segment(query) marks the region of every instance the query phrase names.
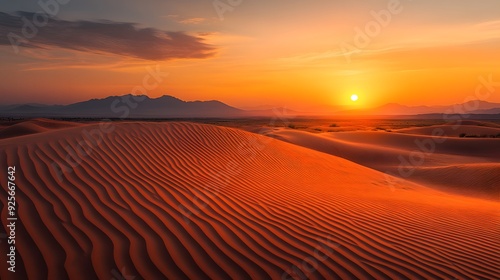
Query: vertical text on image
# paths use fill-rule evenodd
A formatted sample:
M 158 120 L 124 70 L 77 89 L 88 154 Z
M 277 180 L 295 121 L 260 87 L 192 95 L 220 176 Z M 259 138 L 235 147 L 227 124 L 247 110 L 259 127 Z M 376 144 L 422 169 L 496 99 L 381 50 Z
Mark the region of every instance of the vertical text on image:
M 15 198 L 16 192 L 15 176 L 16 170 L 16 166 L 9 166 L 7 170 L 7 188 L 8 192 L 7 203 L 7 211 L 8 211 L 6 221 L 8 237 L 8 241 L 7 242 L 9 246 L 7 256 L 8 270 L 11 272 L 15 272 L 16 260 L 16 220 L 17 222 L 16 207 L 17 207 Z

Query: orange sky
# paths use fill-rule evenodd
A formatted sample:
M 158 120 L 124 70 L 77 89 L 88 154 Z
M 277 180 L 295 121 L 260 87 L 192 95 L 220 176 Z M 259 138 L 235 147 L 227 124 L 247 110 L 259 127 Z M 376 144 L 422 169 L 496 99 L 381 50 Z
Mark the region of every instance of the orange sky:
M 99 2 L 91 1 L 85 6 L 67 4 L 56 17 L 60 24 L 82 20 L 105 23 L 99 20 L 105 18 L 109 24 L 133 21 L 139 29 L 149 27 L 162 31 L 185 32 L 190 38 L 172 39 L 173 34 L 162 36 L 174 42 L 164 46 L 139 45 L 138 34 L 125 33 L 103 39 L 103 34 L 87 26 L 74 32 L 85 32 L 85 39 L 93 43 L 84 47 L 75 45 L 50 34 L 49 27 L 42 27 L 38 36 L 29 41 L 33 46 L 20 48 L 20 52 L 15 54 L 12 47 L 4 41 L 0 49 L 1 103 L 70 103 L 88 99 L 129 93 L 140 84 L 148 72 L 145 68 L 159 66 L 162 72 L 168 72 L 169 76 L 147 94 L 152 97 L 168 94 L 186 100 L 220 100 L 233 106 L 247 108 L 257 107 L 284 106 L 300 110 L 327 110 L 331 107 L 343 106 L 351 108 L 375 107 L 387 103 L 399 103 L 407 105 L 443 105 L 463 102 L 475 94 L 481 76 L 487 77 L 491 75 L 498 91 L 488 95 L 487 101 L 500 103 L 500 51 L 500 1 L 483 1 L 480 5 L 465 1 L 444 1 L 438 4 L 428 1 L 388 1 L 370 0 L 362 4 L 336 3 L 320 0 L 311 3 L 297 0 L 272 3 L 258 0 L 245 2 L 224 13 L 222 20 L 213 6 L 197 1 L 191 6 L 153 1 L 158 7 L 145 7 L 128 0 L 129 8 L 113 9 L 114 1 L 105 1 L 108 8 L 95 12 Z M 2 11 L 10 15 L 19 10 L 36 11 L 39 7 L 26 7 L 3 3 L 0 7 Z M 358 30 L 369 30 L 364 42 L 360 43 Z M 111 41 L 115 44 L 111 51 L 100 43 Z M 379 14 L 385 21 L 376 24 L 374 14 Z M 361 98 L 355 103 L 349 99 L 353 93 Z M 358 49 L 349 55 L 345 51 L 346 47 Z M 129 49 L 122 49 L 126 44 L 134 45 Z

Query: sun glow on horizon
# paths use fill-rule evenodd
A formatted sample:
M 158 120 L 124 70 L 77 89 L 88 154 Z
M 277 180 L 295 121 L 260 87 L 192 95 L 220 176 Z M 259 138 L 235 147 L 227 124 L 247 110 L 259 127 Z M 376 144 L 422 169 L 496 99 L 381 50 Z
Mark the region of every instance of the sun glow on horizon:
M 352 96 L 351 94 L 351 100 L 354 102 L 358 101 L 359 98 L 357 94 L 353 94 Z

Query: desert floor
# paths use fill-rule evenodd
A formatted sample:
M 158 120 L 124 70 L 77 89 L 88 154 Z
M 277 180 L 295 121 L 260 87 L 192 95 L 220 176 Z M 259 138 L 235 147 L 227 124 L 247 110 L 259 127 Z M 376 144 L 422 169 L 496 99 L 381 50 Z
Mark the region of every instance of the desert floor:
M 16 167 L 16 273 L 7 271 L 8 244 L 5 234 L 0 236 L 0 279 L 500 279 L 500 137 L 500 124 L 486 121 L 464 121 L 459 124 L 428 121 L 295 121 L 285 123 L 254 121 L 149 122 L 139 121 L 103 123 L 95 122 L 72 122 L 38 119 L 17 122 L 0 121 L 0 176 L 2 192 L 7 193 L 8 166 Z M 7 232 L 7 195 L 0 195 L 2 232 Z

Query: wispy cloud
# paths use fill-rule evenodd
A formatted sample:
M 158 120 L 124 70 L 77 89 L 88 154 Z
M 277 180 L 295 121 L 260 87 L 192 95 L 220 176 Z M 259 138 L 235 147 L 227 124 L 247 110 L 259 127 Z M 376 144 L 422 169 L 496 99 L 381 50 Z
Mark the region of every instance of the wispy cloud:
M 181 19 L 180 23 L 187 24 L 198 24 L 203 22 L 207 19 L 203 18 L 190 18 L 182 20 Z
M 35 36 L 31 38 L 24 38 L 18 46 L 29 48 L 60 48 L 100 54 L 104 53 L 149 60 L 167 60 L 189 58 L 209 58 L 215 54 L 216 48 L 205 42 L 203 37 L 190 35 L 183 32 L 176 32 L 164 31 L 153 28 L 141 28 L 136 23 L 105 21 L 68 21 L 55 18 L 51 18 L 46 25 L 39 27 Z M 22 18 L 33 19 L 33 13 L 25 12 L 18 12 L 14 14 L 0 13 L 0 33 L 6 36 L 0 36 L 0 45 L 11 45 L 11 40 L 6 35 L 10 33 L 22 37 L 22 29 L 24 25 Z
M 205 18 L 199 17 L 187 18 L 183 18 L 178 15 L 167 15 L 166 18 L 170 19 L 178 23 L 189 25 L 193 25 L 202 23 L 207 21 L 207 19 Z

